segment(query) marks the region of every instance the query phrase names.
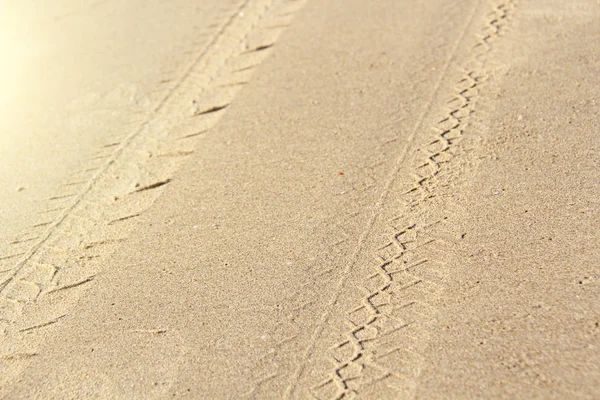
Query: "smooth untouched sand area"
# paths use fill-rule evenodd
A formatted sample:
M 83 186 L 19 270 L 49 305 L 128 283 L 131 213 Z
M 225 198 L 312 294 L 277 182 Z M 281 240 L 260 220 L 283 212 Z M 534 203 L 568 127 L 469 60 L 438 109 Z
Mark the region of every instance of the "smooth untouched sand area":
M 600 178 L 600 8 L 597 1 L 435 0 L 423 1 L 212 0 L 200 2 L 116 1 L 59 2 L 44 6 L 28 1 L 2 4 L 0 93 L 0 398 L 35 398 L 363 399 L 596 398 L 600 396 L 599 208 Z

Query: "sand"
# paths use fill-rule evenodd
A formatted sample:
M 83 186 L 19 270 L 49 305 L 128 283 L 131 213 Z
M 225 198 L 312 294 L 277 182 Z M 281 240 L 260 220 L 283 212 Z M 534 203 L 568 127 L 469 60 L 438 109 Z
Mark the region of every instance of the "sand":
M 0 48 L 10 61 L 2 70 L 0 157 L 0 398 L 394 399 L 467 398 L 596 398 L 600 396 L 599 199 L 600 10 L 596 2 L 436 0 L 421 2 L 394 1 L 212 0 L 197 5 L 186 2 L 69 2 L 41 8 L 27 2 L 8 6 Z

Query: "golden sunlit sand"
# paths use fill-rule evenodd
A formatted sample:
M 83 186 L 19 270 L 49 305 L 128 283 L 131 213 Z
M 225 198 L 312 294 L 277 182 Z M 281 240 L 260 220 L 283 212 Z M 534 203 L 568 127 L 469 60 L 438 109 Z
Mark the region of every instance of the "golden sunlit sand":
M 24 2 L 1 4 L 0 44 L 0 398 L 40 398 L 357 399 L 598 398 L 600 383 L 598 275 L 599 248 L 600 66 L 600 11 L 596 1 L 457 0 L 403 1 L 314 0 L 100 1 Z

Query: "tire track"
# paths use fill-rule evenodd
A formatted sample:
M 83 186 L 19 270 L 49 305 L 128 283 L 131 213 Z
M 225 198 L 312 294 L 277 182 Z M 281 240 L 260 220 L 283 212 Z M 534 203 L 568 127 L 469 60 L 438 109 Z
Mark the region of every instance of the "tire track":
M 267 349 L 265 355 L 255 362 L 252 368 L 254 386 L 245 395 L 250 398 L 262 398 L 272 396 L 284 397 L 288 388 L 281 382 L 288 382 L 300 360 L 290 360 L 304 354 L 313 325 L 312 320 L 314 315 L 321 315 L 323 311 L 324 301 L 328 300 L 322 289 L 329 282 L 333 282 L 341 270 L 335 266 L 347 260 L 369 216 L 381 190 L 382 183 L 404 143 L 401 139 L 404 134 L 395 127 L 400 126 L 408 119 L 404 114 L 410 114 L 410 109 L 421 110 L 428 100 L 420 93 L 429 93 L 434 85 L 431 81 L 411 72 L 404 88 L 410 97 L 404 102 L 411 107 L 398 113 L 385 129 L 387 133 L 376 135 L 375 152 L 344 167 L 343 178 L 338 189 L 338 199 L 334 216 L 323 221 L 319 228 L 325 230 L 327 251 L 323 252 L 323 257 L 311 271 L 308 280 L 301 284 L 296 294 L 282 302 L 284 316 L 280 328 L 268 334 L 273 338 L 277 338 L 274 344 Z M 455 39 L 451 41 L 447 40 L 447 23 L 460 30 L 461 26 L 455 23 L 467 2 L 463 1 L 449 6 L 441 13 L 442 19 L 427 29 L 427 34 L 437 38 L 431 53 L 422 53 L 414 64 L 430 66 L 435 63 L 433 56 L 437 51 L 445 56 L 451 49 Z M 295 397 L 308 395 L 304 390 L 304 376 Z M 324 270 L 319 265 L 333 265 Z M 308 375 L 316 372 L 311 369 L 306 369 Z M 385 64 L 387 59 L 377 61 Z M 306 329 L 310 323 L 311 330 Z
M 57 322 L 76 302 L 83 288 L 91 284 L 104 267 L 101 260 L 125 240 L 134 220 L 148 208 L 172 179 L 173 174 L 197 143 L 192 132 L 206 132 L 216 124 L 243 84 L 228 85 L 232 82 L 249 82 L 254 70 L 268 55 L 283 29 L 290 24 L 295 13 L 304 2 L 284 0 L 243 0 L 231 11 L 231 5 L 222 9 L 228 13 L 226 19 L 220 14 L 216 17 L 217 32 L 206 48 L 198 55 L 144 121 L 122 140 L 110 140 L 85 170 L 67 181 L 68 196 L 58 194 L 43 214 L 44 222 L 37 225 L 35 236 L 27 233 L 17 240 L 28 245 L 2 258 L 6 260 L 16 260 L 0 280 L 0 332 L 3 353 L 0 360 L 4 372 L 1 382 L 6 382 L 23 368 L 27 358 L 10 356 L 16 354 L 32 354 L 37 352 L 25 349 L 39 346 L 42 336 L 35 333 Z M 83 186 L 76 194 L 72 189 L 79 186 Z M 207 114 L 198 110 L 213 110 Z
M 317 341 L 322 334 L 324 329 L 332 315 L 334 307 L 337 303 L 343 290 L 350 272 L 354 267 L 358 259 L 359 255 L 363 250 L 365 241 L 371 234 L 376 221 L 378 219 L 385 202 L 394 183 L 399 170 L 407 155 L 410 149 L 418 131 L 420 130 L 426 116 L 432 105 L 439 90 L 453 58 L 461 42 L 469 27 L 476 10 L 472 10 L 464 25 L 458 38 L 455 42 L 449 56 L 446 60 L 443 68 L 437 79 L 433 90 L 426 104 L 410 134 L 405 145 L 397 157 L 392 171 L 375 206 L 375 208 L 365 230 L 361 235 L 357 246 L 353 249 L 351 258 L 336 285 L 334 294 L 321 318 L 319 323 L 313 334 L 309 347 L 307 348 L 303 357 L 303 361 L 297 369 L 290 384 L 286 390 L 286 398 L 291 398 L 296 390 L 300 378 L 303 373 L 307 363 L 314 351 Z M 314 390 L 325 385 L 320 383 L 318 387 L 313 388 L 312 393 L 315 396 Z
M 333 366 L 328 378 L 312 387 L 312 395 L 319 399 L 343 399 L 361 397 L 383 397 L 400 398 L 413 397 L 422 362 L 420 353 L 426 345 L 428 336 L 424 325 L 435 316 L 435 300 L 440 297 L 441 287 L 431 277 L 431 272 L 443 267 L 444 242 L 435 231 L 444 221 L 413 214 L 416 206 L 424 209 L 434 190 L 434 182 L 444 165 L 453 158 L 452 147 L 456 145 L 468 125 L 468 117 L 473 111 L 477 93 L 485 79 L 485 61 L 492 44 L 500 36 L 514 7 L 514 2 L 509 0 L 495 4 L 483 32 L 474 45 L 472 58 L 466 62 L 462 79 L 456 84 L 445 114 L 433 127 L 435 135 L 413 154 L 412 160 L 414 180 L 410 187 L 400 195 L 405 208 L 399 217 L 392 218 L 387 225 L 389 241 L 374 251 L 371 268 L 372 272 L 358 288 L 364 294 L 357 305 L 347 312 L 346 322 L 348 329 L 342 334 L 342 338 L 332 350 L 329 358 Z M 396 168 L 378 206 L 380 211 L 400 168 Z M 419 119 L 414 132 L 420 130 L 428 110 Z M 407 153 L 401 153 L 398 164 L 404 162 Z M 467 31 L 475 9 L 462 33 Z M 454 49 L 454 54 L 463 38 L 459 38 Z M 449 67 L 449 60 L 439 82 Z

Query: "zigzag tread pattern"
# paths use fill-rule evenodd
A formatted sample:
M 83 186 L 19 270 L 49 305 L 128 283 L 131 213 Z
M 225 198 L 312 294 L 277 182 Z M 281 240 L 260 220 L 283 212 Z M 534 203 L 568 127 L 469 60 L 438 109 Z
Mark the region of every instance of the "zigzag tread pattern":
M 411 211 L 417 207 L 424 208 L 433 194 L 438 176 L 446 164 L 453 159 L 455 146 L 463 135 L 468 124 L 469 115 L 473 112 L 477 94 L 486 78 L 486 57 L 495 41 L 503 32 L 516 4 L 510 0 L 495 4 L 483 32 L 472 48 L 472 58 L 466 61 L 462 79 L 456 84 L 445 113 L 433 126 L 434 135 L 414 152 L 411 163 L 414 175 L 413 183 L 400 194 L 400 203 L 407 212 L 388 221 L 389 241 L 374 250 L 371 267 L 372 272 L 358 288 L 364 294 L 357 305 L 346 313 L 346 329 L 340 340 L 331 350 L 329 357 L 332 367 L 328 377 L 311 388 L 313 398 L 323 400 L 365 398 L 409 398 L 413 396 L 423 360 L 420 353 L 426 345 L 428 334 L 424 326 L 436 314 L 433 304 L 441 295 L 442 287 L 433 279 L 428 278 L 443 262 L 445 243 L 435 232 L 445 222 L 435 219 L 428 221 L 426 213 L 417 216 Z
M 323 224 L 327 233 L 325 237 L 327 250 L 318 264 L 325 265 L 336 265 L 340 259 L 345 259 L 350 254 L 362 223 L 376 199 L 382 178 L 390 168 L 389 162 L 403 145 L 396 129 L 391 126 L 402 125 L 406 118 L 400 112 L 390 124 L 389 133 L 374 136 L 376 149 L 375 154 L 355 161 L 353 165 L 345 167 L 348 183 L 336 188 L 338 192 L 337 210 L 343 212 L 330 219 L 326 219 Z M 306 350 L 302 343 L 306 338 L 306 327 L 317 311 L 322 313 L 323 294 L 318 287 L 332 281 L 337 273 L 335 267 L 321 268 L 316 267 L 309 274 L 310 278 L 302 284 L 293 297 L 280 302 L 285 305 L 284 312 L 285 316 L 279 331 L 270 334 L 278 339 L 253 366 L 253 385 L 243 398 L 266 398 L 276 396 L 287 398 L 295 396 L 290 390 L 293 385 L 282 385 L 289 377 L 291 360 L 290 355 L 300 355 Z M 454 5 L 445 10 L 442 23 L 428 28 L 430 35 L 439 39 L 434 46 L 442 54 L 450 41 L 441 29 L 445 26 L 460 17 L 461 7 Z M 422 88 L 431 86 L 431 79 L 425 79 L 419 74 L 411 74 L 406 83 L 413 90 L 407 90 L 411 97 L 406 102 L 416 109 L 424 105 L 426 100 L 422 94 Z M 421 65 L 429 65 L 434 62 L 429 54 L 423 53 L 416 62 Z

